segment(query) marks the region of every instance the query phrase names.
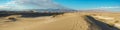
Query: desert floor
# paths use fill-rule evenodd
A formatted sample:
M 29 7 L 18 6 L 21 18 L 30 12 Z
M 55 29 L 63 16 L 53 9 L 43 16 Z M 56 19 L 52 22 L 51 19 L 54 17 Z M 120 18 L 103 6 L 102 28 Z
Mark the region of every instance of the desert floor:
M 120 28 L 120 16 L 119 18 L 120 14 L 120 13 L 106 13 L 92 12 L 76 12 L 72 13 L 67 13 L 59 15 L 57 15 L 54 17 L 52 16 L 40 17 L 28 18 L 20 17 L 20 15 L 14 15 L 6 17 L 0 17 L 0 30 L 101 30 L 101 27 L 96 24 L 92 24 L 86 20 L 85 16 L 88 15 L 93 17 L 98 21 L 108 24 L 110 26 L 117 27 L 115 28 Z M 7 19 L 11 17 L 13 17 L 17 19 L 16 21 L 12 21 L 9 19 Z

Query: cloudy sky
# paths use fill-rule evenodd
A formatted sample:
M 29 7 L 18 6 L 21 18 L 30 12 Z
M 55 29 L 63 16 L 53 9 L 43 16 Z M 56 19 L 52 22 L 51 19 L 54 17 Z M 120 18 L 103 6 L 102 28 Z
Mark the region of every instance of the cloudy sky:
M 55 8 L 63 8 L 65 7 L 54 2 L 52 1 L 54 0 L 0 0 L 0 9 L 42 9 Z
M 68 8 L 80 10 L 94 9 L 105 9 L 110 10 L 108 9 L 115 11 L 120 11 L 120 0 L 0 0 L 0 9 L 36 9 L 41 8 L 39 9 L 50 8 Z

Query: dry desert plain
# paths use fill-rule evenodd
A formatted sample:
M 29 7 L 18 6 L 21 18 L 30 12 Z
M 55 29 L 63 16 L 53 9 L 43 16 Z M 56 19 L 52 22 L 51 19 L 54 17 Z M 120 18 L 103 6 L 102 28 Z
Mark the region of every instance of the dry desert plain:
M 100 12 L 75 12 L 71 13 L 67 13 L 59 15 L 53 16 L 38 17 L 30 18 L 26 18 L 22 17 L 19 15 L 13 15 L 6 17 L 0 17 L 0 30 L 101 30 L 105 30 L 105 28 L 103 29 L 103 27 L 102 27 L 97 24 L 96 25 L 94 21 L 90 21 L 89 23 L 89 18 L 87 22 L 86 18 L 87 19 L 85 16 L 88 15 L 86 16 L 91 16 L 92 17 L 98 21 L 102 22 L 108 25 L 108 29 L 109 27 L 110 29 L 111 30 L 115 29 L 114 30 L 120 29 L 120 16 L 119 18 L 120 14 L 120 13 L 114 13 Z M 9 17 L 13 17 L 17 19 L 16 21 L 13 21 L 7 18 L 11 18 Z M 106 30 L 108 30 L 107 27 Z M 113 28 L 114 27 L 116 28 Z

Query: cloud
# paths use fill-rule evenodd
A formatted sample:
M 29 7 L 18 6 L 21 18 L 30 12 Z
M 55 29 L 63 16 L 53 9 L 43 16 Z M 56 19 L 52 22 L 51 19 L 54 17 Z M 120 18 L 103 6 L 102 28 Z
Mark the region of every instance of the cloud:
M 0 9 L 4 8 L 8 8 L 9 7 L 1 6 L 0 5 Z
M 108 7 L 104 7 L 92 8 L 95 9 L 115 9 L 120 8 L 119 6 L 112 6 L 114 7 L 110 6 Z
M 15 1 L 10 1 L 12 2 L 5 3 L 4 5 L 0 5 L 0 9 L 7 10 L 11 10 L 22 9 L 26 9 L 24 7 L 15 3 Z
M 11 0 L 13 1 L 3 4 L 5 5 L 0 6 L 0 9 L 7 9 L 5 8 L 10 9 L 41 9 L 54 8 L 65 8 L 65 7 L 58 4 L 54 2 L 52 1 L 54 0 Z

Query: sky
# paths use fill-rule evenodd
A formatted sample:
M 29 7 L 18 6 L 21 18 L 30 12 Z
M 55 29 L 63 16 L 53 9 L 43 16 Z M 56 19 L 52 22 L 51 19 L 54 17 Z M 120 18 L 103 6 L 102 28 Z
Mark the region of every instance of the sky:
M 60 4 L 70 8 L 76 9 L 80 10 L 78 9 L 82 10 L 93 9 L 113 9 L 117 11 L 119 10 L 120 12 L 120 0 L 56 0 L 56 2 L 58 2 Z
M 115 11 L 120 11 L 120 0 L 0 0 L 0 8 L 3 8 L 4 9 L 9 7 L 9 9 L 19 7 L 21 10 L 24 6 L 24 8 L 29 9 L 29 6 L 33 6 L 32 8 L 69 8 L 79 10 L 83 10 L 96 9 L 103 9 Z M 34 2 L 33 3 L 33 1 L 34 1 Z M 12 5 L 11 6 L 11 4 L 12 4 Z M 33 5 L 33 4 L 34 4 L 35 5 Z M 41 5 L 42 4 L 44 5 Z

